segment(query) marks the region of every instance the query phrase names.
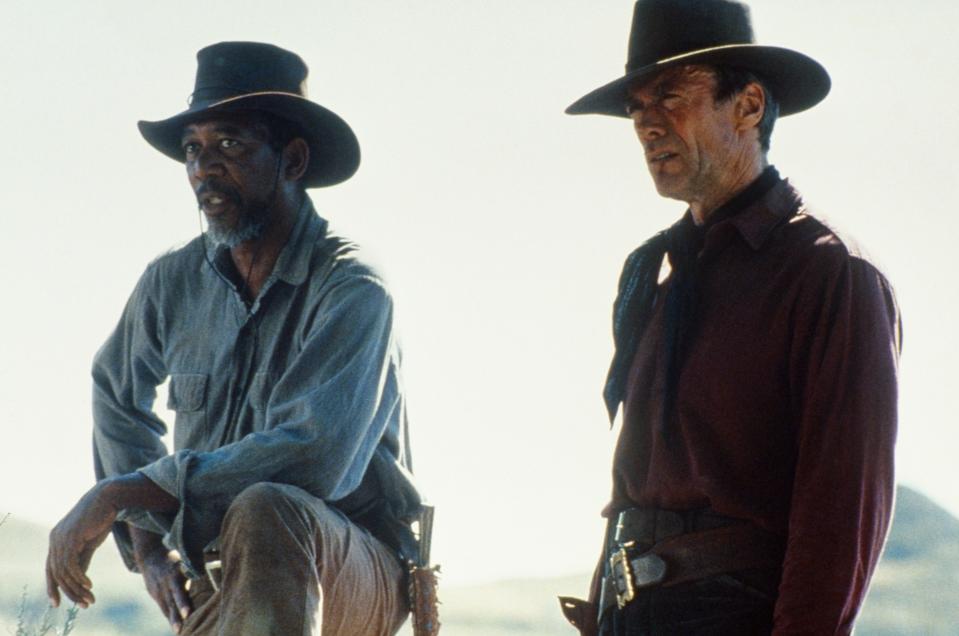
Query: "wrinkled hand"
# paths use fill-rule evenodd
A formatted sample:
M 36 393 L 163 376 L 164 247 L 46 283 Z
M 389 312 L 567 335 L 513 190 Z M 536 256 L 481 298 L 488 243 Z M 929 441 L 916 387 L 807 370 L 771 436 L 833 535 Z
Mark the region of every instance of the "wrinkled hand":
M 185 588 L 185 578 L 176 562 L 163 550 L 153 552 L 138 562 L 149 594 L 156 602 L 176 633 L 182 628 L 182 622 L 189 616 L 192 611 L 190 600 Z
M 85 494 L 69 513 L 60 521 L 50 533 L 48 554 L 46 566 L 47 593 L 54 607 L 58 607 L 60 602 L 60 589 L 73 602 L 84 608 L 96 601 L 92 591 L 92 582 L 85 574 L 95 551 L 102 543 L 110 531 L 118 511 L 106 500 L 100 487 L 96 486 Z

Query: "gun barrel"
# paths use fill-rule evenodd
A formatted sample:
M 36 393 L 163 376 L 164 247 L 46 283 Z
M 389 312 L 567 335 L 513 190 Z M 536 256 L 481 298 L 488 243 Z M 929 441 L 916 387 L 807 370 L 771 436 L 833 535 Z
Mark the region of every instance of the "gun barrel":
M 419 524 L 419 565 L 422 567 L 429 567 L 430 562 L 431 540 L 434 512 L 434 507 L 429 505 L 423 505 L 420 515 Z

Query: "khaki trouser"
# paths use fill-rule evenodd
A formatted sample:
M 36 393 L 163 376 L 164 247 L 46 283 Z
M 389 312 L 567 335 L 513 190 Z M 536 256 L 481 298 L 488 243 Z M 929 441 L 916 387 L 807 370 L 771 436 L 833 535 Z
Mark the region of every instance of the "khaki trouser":
M 335 509 L 297 487 L 263 482 L 247 489 L 236 498 L 224 519 L 220 539 L 220 558 L 222 562 L 222 585 L 215 592 L 207 579 L 192 582 L 190 594 L 195 609 L 182 626 L 181 636 L 235 636 L 298 635 L 385 636 L 395 634 L 405 621 L 408 612 L 402 568 L 392 551 Z

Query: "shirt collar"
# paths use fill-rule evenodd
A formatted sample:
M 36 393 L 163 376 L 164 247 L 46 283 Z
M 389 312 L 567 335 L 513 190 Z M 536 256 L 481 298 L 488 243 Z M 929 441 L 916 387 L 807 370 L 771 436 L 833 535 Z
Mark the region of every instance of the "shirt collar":
M 760 199 L 729 220 L 730 224 L 737 229 L 740 235 L 753 250 L 757 251 L 762 248 L 775 228 L 795 214 L 802 206 L 801 194 L 786 180 L 781 180 Z
M 280 254 L 274 267 L 273 277 L 292 285 L 302 284 L 307 278 L 314 249 L 320 238 L 325 233 L 327 226 L 327 221 L 318 216 L 309 197 L 305 197 L 289 239 Z
M 261 295 L 275 280 L 281 280 L 294 286 L 302 284 L 307 278 L 314 249 L 322 236 L 326 233 L 328 222 L 317 214 L 311 200 L 307 194 L 299 210 L 288 240 L 277 259 L 272 272 L 261 290 Z M 201 266 L 205 268 L 212 266 L 223 272 L 229 261 L 228 248 L 218 245 L 213 252 L 213 263 L 204 262 Z
M 707 231 L 706 242 L 707 249 L 716 247 L 721 238 L 733 234 L 727 230 L 733 228 L 754 251 L 762 249 L 774 229 L 797 212 L 802 206 L 801 196 L 787 180 L 780 178 L 764 195 L 753 201 L 732 216 L 717 223 Z

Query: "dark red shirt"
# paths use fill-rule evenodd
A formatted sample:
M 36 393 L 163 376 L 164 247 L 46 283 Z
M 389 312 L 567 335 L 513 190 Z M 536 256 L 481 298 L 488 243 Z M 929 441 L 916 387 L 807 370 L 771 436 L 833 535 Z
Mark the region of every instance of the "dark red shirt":
M 663 292 L 658 294 L 654 314 L 638 344 L 627 382 L 623 424 L 614 457 L 614 492 L 607 514 L 632 505 L 684 510 L 708 506 L 719 514 L 745 519 L 785 538 L 787 546 L 775 615 L 774 634 L 849 634 L 880 553 L 892 515 L 894 490 L 893 455 L 897 424 L 897 364 L 900 347 L 900 320 L 893 292 L 883 275 L 821 222 L 806 213 L 797 191 L 781 180 L 758 201 L 708 229 L 697 263 L 698 316 L 678 378 L 675 403 L 664 425 L 671 430 L 669 441 L 662 438 L 664 378 L 663 347 Z M 671 283 L 668 277 L 660 286 L 660 293 Z

